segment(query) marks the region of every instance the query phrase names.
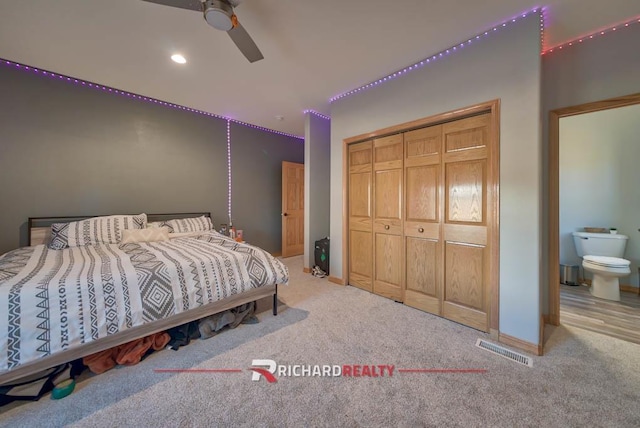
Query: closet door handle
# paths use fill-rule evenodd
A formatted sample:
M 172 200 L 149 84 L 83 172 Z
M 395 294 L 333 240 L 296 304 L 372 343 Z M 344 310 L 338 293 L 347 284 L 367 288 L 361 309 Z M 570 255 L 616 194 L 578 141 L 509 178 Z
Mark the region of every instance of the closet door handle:
M 388 225 L 386 225 L 384 226 L 385 230 L 389 230 L 390 226 Z
M 424 228 L 420 227 L 419 229 L 418 227 L 418 232 L 421 233 L 425 232 L 424 231 Z

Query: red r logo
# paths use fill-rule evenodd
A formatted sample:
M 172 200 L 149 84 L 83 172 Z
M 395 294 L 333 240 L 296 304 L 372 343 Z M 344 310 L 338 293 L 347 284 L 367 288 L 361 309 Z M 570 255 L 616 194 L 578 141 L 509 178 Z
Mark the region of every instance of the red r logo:
M 265 366 L 268 368 L 256 367 L 252 367 L 248 369 L 253 371 L 252 377 L 252 381 L 259 381 L 261 376 L 265 378 L 268 383 L 274 383 L 278 381 L 274 375 L 277 365 L 274 360 L 270 360 L 254 359 L 252 362 L 252 366 Z

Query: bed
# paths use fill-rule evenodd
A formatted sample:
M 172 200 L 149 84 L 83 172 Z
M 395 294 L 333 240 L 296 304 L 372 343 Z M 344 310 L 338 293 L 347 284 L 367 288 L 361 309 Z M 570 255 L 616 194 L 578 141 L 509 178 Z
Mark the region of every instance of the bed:
M 288 271 L 284 264 L 260 248 L 238 242 L 214 231 L 208 213 L 159 214 L 158 215 L 30 218 L 28 224 L 30 246 L 17 249 L 0 256 L 0 381 L 2 385 L 49 368 L 167 329 L 267 297 L 273 297 L 273 314 L 277 316 L 277 285 L 288 283 Z

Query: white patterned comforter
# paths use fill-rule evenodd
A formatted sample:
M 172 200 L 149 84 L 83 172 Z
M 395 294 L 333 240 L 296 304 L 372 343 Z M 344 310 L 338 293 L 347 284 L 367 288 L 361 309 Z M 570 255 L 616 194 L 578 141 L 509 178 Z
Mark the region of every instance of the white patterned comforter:
M 285 265 L 260 248 L 238 243 L 216 232 L 207 232 L 195 237 L 174 239 L 163 242 L 116 244 L 104 244 L 53 250 L 42 245 L 14 250 L 0 257 L 0 373 L 31 361 L 105 337 L 133 327 L 152 322 L 256 287 L 288 283 L 288 272 Z

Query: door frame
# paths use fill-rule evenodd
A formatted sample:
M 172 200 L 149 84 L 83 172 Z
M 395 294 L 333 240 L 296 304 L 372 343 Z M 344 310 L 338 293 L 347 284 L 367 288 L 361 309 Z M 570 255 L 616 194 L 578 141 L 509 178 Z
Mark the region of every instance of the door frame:
M 548 178 L 549 203 L 548 216 L 548 240 L 549 244 L 548 251 L 548 315 L 544 322 L 557 326 L 560 324 L 560 286 L 559 247 L 559 130 L 559 120 L 564 117 L 594 112 L 632 105 L 640 104 L 640 93 L 628 95 L 553 110 L 549 111 L 549 125 L 548 154 L 549 159 Z
M 452 121 L 484 113 L 491 113 L 491 137 L 490 166 L 493 170 L 495 181 L 489 184 L 487 191 L 493 193 L 493 204 L 486 209 L 491 211 L 494 221 L 492 225 L 488 225 L 488 241 L 491 246 L 489 256 L 491 261 L 489 274 L 490 302 L 489 328 L 492 337 L 497 337 L 499 332 L 499 274 L 500 270 L 499 233 L 500 228 L 499 213 L 500 154 L 500 98 L 489 101 L 419 119 L 351 137 L 344 139 L 342 154 L 343 163 L 342 228 L 342 255 L 343 267 L 341 284 L 349 285 L 348 228 L 348 215 L 349 211 L 348 202 L 348 146 L 354 143 L 424 127 Z

